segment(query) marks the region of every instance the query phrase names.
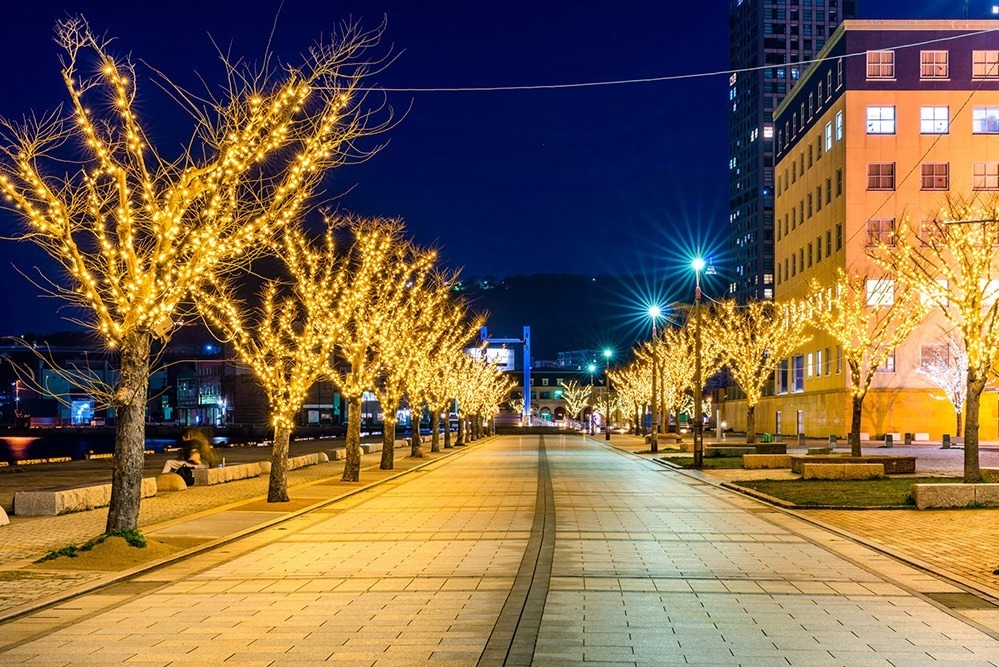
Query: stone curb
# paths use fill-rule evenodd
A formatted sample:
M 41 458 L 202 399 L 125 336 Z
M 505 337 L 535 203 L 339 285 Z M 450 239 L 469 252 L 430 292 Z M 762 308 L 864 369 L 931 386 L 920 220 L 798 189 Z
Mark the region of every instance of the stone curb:
M 0 613 L 0 625 L 7 622 L 88 593 L 93 592 L 230 543 L 344 499 L 444 460 L 452 456 L 469 452 L 475 446 L 485 443 L 498 436 L 486 436 L 449 451 L 442 449 L 437 458 L 426 460 L 405 471 L 359 486 L 337 496 L 316 503 L 307 507 L 292 511 L 262 523 L 170 555 L 164 558 L 137 566 L 128 570 L 110 574 L 106 577 L 5 611 Z M 233 507 L 265 499 L 267 494 L 241 500 L 188 516 L 139 528 L 149 532 L 189 521 L 193 519 L 225 511 Z M 296 486 L 304 487 L 315 485 L 324 480 L 317 480 Z M 376 468 L 380 464 L 376 463 L 361 470 Z

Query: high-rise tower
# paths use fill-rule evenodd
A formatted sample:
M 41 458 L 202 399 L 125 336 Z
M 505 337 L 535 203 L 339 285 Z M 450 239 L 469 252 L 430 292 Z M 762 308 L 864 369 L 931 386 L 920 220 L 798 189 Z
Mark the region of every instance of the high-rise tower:
M 794 85 L 807 66 L 798 63 L 809 60 L 822 49 L 830 35 L 843 20 L 856 17 L 856 0 L 731 0 L 729 19 L 729 68 L 738 71 L 729 78 L 729 230 L 733 255 L 730 273 L 729 295 L 741 301 L 773 298 L 774 276 L 774 139 L 772 112 Z

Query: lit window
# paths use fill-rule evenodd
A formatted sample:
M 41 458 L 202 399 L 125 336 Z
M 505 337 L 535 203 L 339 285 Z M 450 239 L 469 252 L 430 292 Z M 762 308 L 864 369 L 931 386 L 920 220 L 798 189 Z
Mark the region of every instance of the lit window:
M 949 189 L 949 163 L 921 163 L 921 190 L 941 190 L 945 191 Z
M 825 125 L 824 137 L 825 145 L 825 151 L 828 152 L 831 150 L 833 141 L 832 123 L 830 122 Z
M 867 134 L 895 134 L 895 106 L 869 106 L 867 109 Z
M 895 60 L 893 51 L 867 51 L 867 79 L 893 79 L 895 75 Z M 839 64 L 841 69 L 841 60 Z
M 867 190 L 875 190 L 890 191 L 895 189 L 895 162 L 885 162 L 883 163 L 867 163 Z
M 979 134 L 999 133 L 999 107 L 974 107 L 973 112 L 973 132 Z
M 868 279 L 866 282 L 866 304 L 871 307 L 890 306 L 894 303 L 894 281 L 890 279 Z
M 836 130 L 835 135 L 836 141 L 842 140 L 844 135 L 844 112 L 841 110 L 836 113 L 835 121 L 836 125 Z
M 973 190 L 999 190 L 999 162 L 975 162 L 973 165 L 973 177 L 972 186 Z
M 923 79 L 945 79 L 949 77 L 949 55 L 947 51 L 920 51 L 920 77 Z
M 972 77 L 976 79 L 999 79 L 999 50 L 975 50 L 972 55 L 973 65 Z
M 947 344 L 929 344 L 921 346 L 920 365 L 923 369 L 935 367 L 945 367 L 949 366 L 949 353 Z
M 813 353 L 809 352 L 807 355 L 806 376 L 809 378 L 813 377 L 814 361 Z
M 890 245 L 894 245 L 894 240 L 895 220 L 892 218 L 874 218 L 867 221 L 867 246 Z M 871 281 L 868 281 L 868 295 L 870 295 L 870 285 Z
M 923 106 L 920 111 L 920 130 L 922 134 L 945 134 L 949 132 L 949 107 L 945 106 Z
M 893 349 L 887 353 L 883 362 L 876 370 L 876 372 L 883 373 L 895 373 L 895 350 Z

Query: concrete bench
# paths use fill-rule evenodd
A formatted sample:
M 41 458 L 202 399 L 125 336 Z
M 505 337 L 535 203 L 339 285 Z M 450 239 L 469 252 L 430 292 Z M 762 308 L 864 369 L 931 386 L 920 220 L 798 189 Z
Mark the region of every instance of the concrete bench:
M 0 506 L 0 526 L 4 526 L 10 524 L 9 518 L 4 509 Z
M 302 455 L 295 457 L 290 457 L 288 460 L 288 470 L 293 470 L 304 467 L 315 465 L 329 460 L 328 456 L 323 452 L 317 452 L 317 453 Z
M 787 454 L 787 447 L 786 443 L 780 442 L 774 442 L 772 443 L 754 444 L 755 454 L 768 455 L 782 455 Z
M 328 451 L 328 456 L 331 461 L 338 461 L 345 460 L 346 456 L 346 452 L 345 449 L 333 449 Z
M 802 479 L 829 480 L 858 480 L 879 479 L 884 477 L 884 465 L 879 463 L 846 463 L 842 464 L 832 463 L 805 463 L 802 467 Z
M 972 506 L 994 508 L 999 507 L 999 484 L 988 483 L 982 484 L 943 483 L 939 484 L 913 484 L 910 488 L 910 493 L 918 509 L 961 508 Z
M 930 440 L 929 433 L 925 432 L 917 432 L 913 434 L 913 441 L 921 442 L 925 442 Z
M 870 440 L 870 436 L 869 432 L 860 432 L 860 440 L 863 441 L 868 441 Z
M 360 449 L 362 454 L 368 454 L 380 452 L 382 451 L 382 443 L 378 442 L 379 443 L 366 443 L 360 444 Z
M 791 468 L 791 459 L 790 455 L 782 454 L 747 454 L 743 456 L 743 467 L 746 469 L 766 469 Z
M 890 475 L 895 474 L 915 474 L 916 456 L 910 456 L 866 455 L 861 457 L 854 457 L 846 455 L 818 455 L 814 456 L 792 455 L 791 460 L 791 467 L 793 472 L 802 474 L 801 465 L 811 463 L 829 463 L 836 464 L 859 463 L 881 463 L 884 467 L 884 474 Z
M 902 434 L 895 432 L 886 432 L 884 435 L 884 440 L 887 440 L 887 436 L 891 436 L 893 443 L 897 444 L 903 441 Z
M 260 463 L 249 463 L 222 467 L 208 468 L 194 468 L 194 486 L 209 486 L 246 479 L 258 477 L 262 472 Z
M 111 484 L 103 484 L 66 489 L 31 491 L 19 491 L 14 494 L 14 515 L 19 516 L 53 516 L 109 506 L 111 492 Z M 141 486 L 141 498 L 155 497 L 157 490 L 155 478 L 143 478 Z
M 755 454 L 757 451 L 755 447 L 750 445 L 744 446 L 709 446 L 704 448 L 704 455 L 708 457 L 735 457 Z
M 999 468 L 982 467 L 980 470 L 982 478 L 985 482 L 990 483 L 999 483 Z
M 408 447 L 412 446 L 411 445 L 410 441 L 403 439 L 398 439 L 394 441 L 394 447 L 397 449 Z

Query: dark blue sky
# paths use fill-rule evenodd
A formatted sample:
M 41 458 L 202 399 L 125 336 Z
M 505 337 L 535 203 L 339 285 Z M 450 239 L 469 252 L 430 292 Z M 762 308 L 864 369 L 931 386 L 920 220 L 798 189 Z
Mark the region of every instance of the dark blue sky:
M 329 179 L 328 194 L 349 191 L 341 205 L 360 214 L 403 217 L 418 243 L 440 245 L 447 264 L 466 267 L 465 276 L 528 273 L 626 273 L 669 270 L 694 246 L 722 254 L 725 244 L 727 207 L 726 76 L 695 80 L 568 90 L 488 93 L 390 93 L 389 102 L 410 112 L 389 135 L 390 144 L 366 164 L 344 168 Z M 341 19 L 352 17 L 372 27 L 388 16 L 385 46 L 392 45 L 399 58 L 374 81 L 385 87 L 441 87 L 563 83 L 658 76 L 727 69 L 727 3 L 721 0 L 694 2 L 576 0 L 560 2 L 393 1 L 313 2 L 285 0 L 278 16 L 273 49 L 288 62 Z M 220 81 L 221 72 L 211 39 L 240 56 L 256 61 L 263 52 L 279 2 L 21 2 L 4 6 L 0 59 L 5 64 L 0 116 L 17 118 L 30 110 L 48 110 L 64 99 L 52 29 L 57 17 L 83 12 L 95 30 L 118 37 L 117 48 L 162 70 L 184 86 L 197 87 L 196 71 L 210 82 Z M 0 241 L 0 280 L 5 286 L 0 335 L 65 328 L 51 315 L 56 303 L 36 298 L 35 289 L 11 267 L 49 269 L 42 256 L 27 245 Z M 140 81 L 141 111 L 163 154 L 184 137 L 183 122 L 149 81 Z M 861 1 L 861 15 L 872 18 L 961 17 L 962 2 Z M 5 237 L 18 221 L 0 211 L 0 226 Z M 972 2 L 972 16 L 981 16 L 986 3 Z

